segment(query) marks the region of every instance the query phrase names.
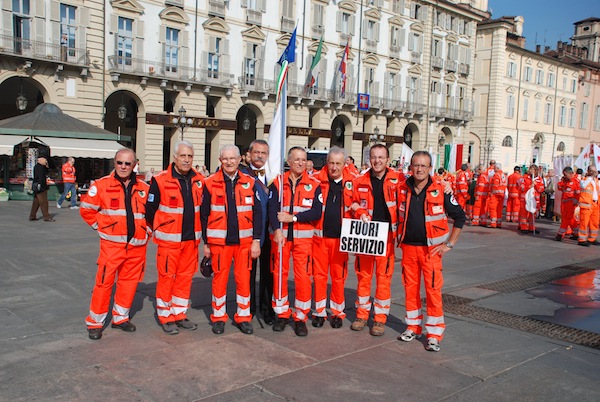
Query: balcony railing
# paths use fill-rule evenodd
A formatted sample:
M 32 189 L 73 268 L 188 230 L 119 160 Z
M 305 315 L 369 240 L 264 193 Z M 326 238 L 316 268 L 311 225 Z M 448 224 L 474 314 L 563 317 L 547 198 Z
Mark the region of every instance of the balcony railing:
M 261 26 L 262 24 L 262 13 L 259 11 L 248 9 L 246 11 L 246 22 L 250 24 Z
M 469 64 L 461 63 L 460 62 L 458 69 L 459 74 L 466 75 L 470 74 L 469 73 L 470 68 Z
M 295 21 L 294 19 L 282 16 L 281 19 L 281 31 L 283 32 L 292 33 L 295 27 Z
M 235 77 L 233 74 L 225 73 L 218 71 L 203 69 L 200 70 L 199 82 L 206 85 L 224 87 L 228 88 L 232 87 L 235 81 Z
M 376 53 L 377 51 L 377 44 L 378 42 L 376 40 L 366 39 L 364 43 L 365 43 L 365 50 L 368 52 Z
M 442 58 L 437 56 L 433 56 L 435 57 L 432 57 L 432 67 L 436 68 L 441 69 L 443 68 L 444 62 Z
M 451 72 L 456 72 L 458 64 L 457 61 L 451 60 L 446 60 L 446 71 Z
M 400 56 L 400 47 L 398 46 L 391 45 L 389 49 L 389 56 L 393 58 L 399 58 Z
M 131 58 L 114 55 L 108 56 L 109 66 L 109 73 L 125 73 L 144 76 L 183 80 L 190 80 L 193 76 L 193 69 L 189 67 L 184 67 L 176 65 L 166 64 L 168 63 Z
M 225 5 L 223 0 L 209 0 L 209 3 L 208 14 L 212 16 L 225 17 Z
M 316 38 L 317 38 L 323 35 L 325 30 L 324 26 L 320 25 L 312 25 L 312 36 Z
M 52 61 L 61 63 L 62 62 L 88 66 L 90 63 L 86 49 L 81 48 L 61 47 L 60 44 L 54 44 L 46 42 L 31 40 L 5 35 L 0 35 L 0 54 L 5 54 L 25 57 L 28 58 Z
M 421 53 L 416 51 L 412 51 L 410 55 L 410 59 L 411 63 L 421 64 Z

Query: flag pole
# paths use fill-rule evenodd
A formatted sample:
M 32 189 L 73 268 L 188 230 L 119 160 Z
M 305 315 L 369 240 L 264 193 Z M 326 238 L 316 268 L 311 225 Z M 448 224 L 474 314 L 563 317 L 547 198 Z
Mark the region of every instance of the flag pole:
M 281 147 L 280 162 L 279 189 L 280 212 L 283 212 L 283 184 L 284 186 L 283 178 L 285 171 L 285 147 L 286 131 L 287 107 L 282 107 L 281 126 Z M 282 282 L 283 260 L 283 241 L 278 244 L 279 263 L 278 266 L 278 300 L 282 300 Z M 282 86 L 280 102 L 285 102 L 285 106 L 287 106 L 287 73 L 285 73 L 284 81 Z M 287 60 L 282 64 L 282 69 L 288 69 L 288 62 Z M 280 221 L 280 228 L 283 235 L 283 223 Z

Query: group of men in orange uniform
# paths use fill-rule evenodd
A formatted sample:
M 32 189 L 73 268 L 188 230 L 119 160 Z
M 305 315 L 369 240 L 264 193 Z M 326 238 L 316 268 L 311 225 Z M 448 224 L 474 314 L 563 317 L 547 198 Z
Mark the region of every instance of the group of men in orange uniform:
M 251 288 L 251 272 L 266 243 L 270 242 L 269 266 L 265 276 L 261 261 L 261 281 L 272 283 L 271 305 L 275 318 L 269 323 L 261 292 L 261 314 L 274 331 L 282 332 L 293 317 L 293 328 L 297 336 L 307 336 L 306 321 L 311 318 L 313 327 L 321 327 L 327 319 L 327 282 L 331 278 L 329 301 L 330 325 L 334 328 L 342 328 L 345 315 L 344 285 L 348 274 L 348 254 L 340 251 L 340 240 L 343 218 L 379 221 L 389 223 L 388 242 L 383 256 L 358 254 L 354 265 L 358 280 L 355 321 L 351 325 L 352 330 L 359 331 L 365 328 L 374 309 L 370 335 L 383 336 L 391 302 L 391 280 L 394 269 L 396 244 L 403 250 L 403 281 L 406 289 L 407 329 L 398 339 L 410 341 L 420 336 L 422 318 L 420 292 L 421 274 L 427 287 L 427 350 L 438 351 L 445 327 L 441 302 L 442 272 L 441 258 L 457 240 L 466 217 L 458 201 L 440 183 L 429 176 L 431 157 L 426 151 L 413 154 L 410 178 L 389 168 L 389 150 L 381 144 L 370 149 L 371 168 L 359 177 L 348 164 L 345 150 L 335 147 L 330 150 L 325 168 L 311 176 L 306 172 L 307 154 L 303 148 L 294 147 L 289 150 L 287 160 L 290 170 L 277 178 L 266 188 L 263 169 L 242 169 L 239 147 L 227 145 L 220 150 L 221 169 L 207 178 L 192 169 L 194 152 L 191 142 L 181 141 L 175 145 L 174 162 L 163 172 L 154 176 L 150 185 L 138 180 L 133 172 L 135 153 L 129 149 L 119 150 L 115 157 L 115 172 L 94 182 L 81 205 L 81 215 L 101 236 L 96 282 L 86 322 L 90 339 L 100 339 L 109 307 L 113 284 L 117 281 L 112 312 L 112 327 L 131 333 L 137 329 L 129 320 L 129 312 L 138 282 L 143 279 L 147 241 L 152 235 L 157 246 L 157 269 L 156 306 L 158 319 L 165 333 L 176 334 L 182 329 L 195 330 L 198 325 L 188 320 L 192 277 L 198 268 L 198 248 L 202 239 L 204 255 L 212 260 L 213 276 L 211 321 L 213 334 L 223 334 L 227 319 L 226 296 L 229 273 L 233 264 L 237 308 L 233 321 L 243 334 L 254 333 L 251 322 L 256 304 Z M 290 308 L 288 285 L 290 259 L 293 263 L 295 292 L 294 309 Z M 264 165 L 269 145 L 258 140 L 255 148 L 266 150 L 251 164 Z M 375 275 L 376 293 L 371 300 L 371 283 Z M 455 220 L 454 228 L 449 228 L 448 215 Z M 314 309 L 312 313 L 312 286 L 314 281 Z

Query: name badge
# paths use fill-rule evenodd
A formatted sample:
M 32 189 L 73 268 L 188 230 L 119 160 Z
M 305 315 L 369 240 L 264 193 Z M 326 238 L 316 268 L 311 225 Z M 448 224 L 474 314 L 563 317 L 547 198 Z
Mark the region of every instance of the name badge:
M 252 204 L 252 198 L 254 197 L 250 196 L 246 196 L 245 199 L 245 203 L 248 204 Z
M 444 212 L 443 206 L 439 205 L 436 205 L 432 206 L 432 213 L 435 214 L 440 214 Z
M 302 206 L 310 206 L 308 207 L 312 206 L 313 202 L 313 200 L 308 198 L 304 198 L 302 201 Z

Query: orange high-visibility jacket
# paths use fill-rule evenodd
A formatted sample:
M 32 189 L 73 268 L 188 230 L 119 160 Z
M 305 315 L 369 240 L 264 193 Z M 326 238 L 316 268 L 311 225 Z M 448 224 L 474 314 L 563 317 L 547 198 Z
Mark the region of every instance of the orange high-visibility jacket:
M 425 211 L 425 226 L 428 246 L 433 246 L 447 242 L 449 235 L 448 219 L 444 207 L 444 186 L 434 180 L 430 186 L 426 189 L 426 195 L 424 207 Z M 406 228 L 405 224 L 406 216 L 410 206 L 411 196 L 412 192 L 405 181 L 400 187 L 398 196 L 399 226 L 398 234 L 399 232 L 398 245 L 402 240 Z
M 319 188 L 320 182 L 315 178 L 307 174 L 303 174 L 296 185 L 294 195 L 294 200 L 291 200 L 292 190 L 290 183 L 290 172 L 288 171 L 283 176 L 283 199 L 281 211 L 289 213 L 293 215 L 310 210 L 315 197 L 316 190 Z M 293 225 L 293 240 L 308 239 L 312 240 L 314 233 L 314 222 L 295 222 Z M 283 234 L 286 239 L 288 236 L 288 223 L 283 223 Z M 274 182 L 278 195 L 280 191 L 280 179 L 276 179 Z
M 532 178 L 531 174 L 526 173 L 518 180 L 519 196 L 522 202 L 525 202 L 525 196 L 527 192 L 533 185 L 535 192 L 535 196 L 538 206 L 540 202 L 540 195 L 544 190 L 545 186 L 541 177 Z
M 132 187 L 131 195 L 131 203 L 135 229 L 134 236 L 127 242 L 127 214 L 125 202 L 125 193 L 122 183 L 114 177 L 114 173 L 95 181 L 84 197 L 80 205 L 80 213 L 83 219 L 93 228 L 97 230 L 100 238 L 111 242 L 139 246 L 145 245 L 148 240 L 150 231 L 147 227 L 145 216 L 146 211 L 145 207 L 149 188 L 148 184 L 136 179 Z
M 475 193 L 476 196 L 483 197 L 487 197 L 489 192 L 489 178 L 487 174 L 488 173 L 481 173 L 478 177 L 476 184 Z
M 580 197 L 581 191 L 580 186 L 580 182 L 578 178 L 574 176 L 573 179 L 569 180 L 568 182 L 561 180 L 557 183 L 557 187 L 562 193 L 561 202 L 571 201 L 578 201 Z
M 211 196 L 210 203 L 210 213 L 207 224 L 206 232 L 208 244 L 225 245 L 226 243 L 228 216 L 228 198 L 226 192 L 226 184 L 224 180 L 224 172 L 220 170 L 206 179 L 204 183 Z M 253 208 L 255 196 L 254 178 L 238 170 L 238 177 L 234 188 L 238 221 L 239 235 L 240 245 L 252 243 L 253 234 Z
M 76 170 L 74 166 L 71 166 L 68 162 L 62 165 L 62 178 L 63 182 L 68 183 L 75 183 L 76 179 Z
M 349 217 L 350 206 L 352 203 L 352 182 L 357 176 L 346 166 L 342 169 L 342 217 Z M 315 224 L 315 236 L 319 237 L 323 237 L 323 223 L 327 199 L 330 185 L 329 184 L 328 169 L 325 165 L 316 178 L 320 181 L 321 193 L 322 211 L 320 219 Z
M 521 174 L 519 172 L 515 172 L 510 175 L 509 175 L 507 179 L 507 183 L 508 193 L 510 198 L 518 198 L 519 194 L 518 186 L 517 183 L 520 178 L 521 178 Z
M 504 196 L 505 191 L 507 187 L 507 179 L 506 175 L 502 172 L 496 172 L 492 178 L 490 185 L 491 194 L 497 196 Z
M 597 196 L 600 196 L 600 184 L 597 178 L 593 178 L 592 180 L 588 181 L 589 178 L 583 178 L 580 184 L 581 188 L 581 192 L 579 200 L 579 204 L 581 208 L 592 208 L 593 196 L 594 187 L 596 187 Z
M 153 222 L 154 236 L 154 242 L 159 245 L 169 247 L 178 247 L 182 237 L 184 205 L 180 184 L 178 179 L 174 178 L 172 173 L 173 165 L 170 165 L 166 170 L 154 176 L 160 192 L 160 203 L 155 215 Z M 191 179 L 194 210 L 194 224 L 195 240 L 199 243 L 201 236 L 200 209 L 202 201 L 204 176 L 197 172 Z
M 462 197 L 467 198 L 468 196 L 468 191 L 469 183 L 468 172 L 466 171 L 462 171 L 462 170 L 457 173 L 456 186 L 456 190 L 457 196 L 459 193 Z
M 373 218 L 373 212 L 374 202 L 373 195 L 373 191 L 370 178 L 372 176 L 369 170 L 354 180 L 352 184 L 353 190 L 352 201 L 358 203 L 360 208 L 355 211 L 353 215 L 354 219 L 359 219 L 364 213 Z M 398 223 L 397 198 L 397 191 L 400 184 L 405 180 L 403 175 L 387 167 L 387 172 L 383 184 L 384 198 L 390 214 L 391 219 L 390 226 L 390 230 L 395 238 L 397 237 Z

